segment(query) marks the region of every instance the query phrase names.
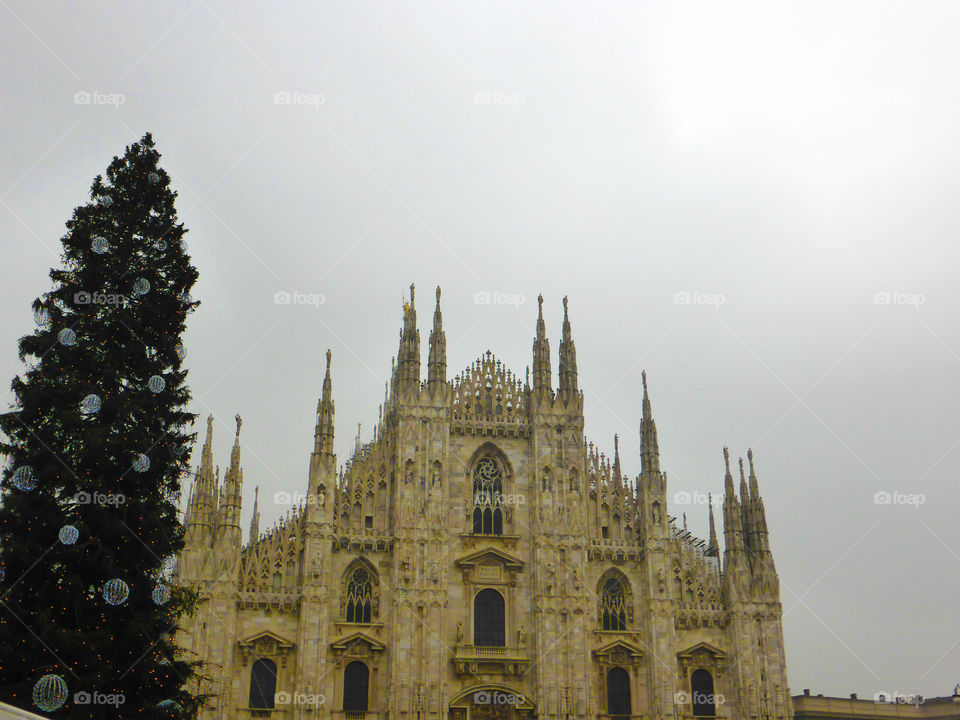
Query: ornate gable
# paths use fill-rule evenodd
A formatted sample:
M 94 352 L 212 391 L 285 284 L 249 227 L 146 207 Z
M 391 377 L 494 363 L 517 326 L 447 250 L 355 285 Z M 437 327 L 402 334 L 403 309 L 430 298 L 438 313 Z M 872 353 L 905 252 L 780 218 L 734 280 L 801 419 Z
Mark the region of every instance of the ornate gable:
M 452 381 L 451 406 L 452 429 L 462 432 L 489 431 L 496 435 L 522 436 L 527 430 L 527 393 L 523 383 L 497 359 L 488 351 Z
M 677 658 L 686 658 L 688 659 L 703 655 L 709 656 L 716 660 L 721 660 L 726 657 L 726 653 L 720 648 L 705 641 L 701 641 L 683 650 L 677 654 Z
M 593 650 L 594 657 L 604 666 L 620 666 L 629 664 L 636 668 L 639 664 L 644 653 L 640 647 L 626 640 L 617 639 Z
M 516 584 L 516 575 L 523 570 L 524 562 L 518 558 L 497 548 L 487 547 L 468 554 L 456 560 L 455 564 L 463 571 L 464 582 L 478 584 L 508 584 L 512 586 Z
M 238 641 L 243 665 L 246 665 L 251 657 L 260 657 L 264 656 L 279 657 L 281 666 L 286 665 L 286 657 L 296 644 L 270 631 L 264 631 Z
M 384 651 L 385 645 L 363 632 L 358 631 L 332 642 L 330 646 L 338 661 L 374 657 Z

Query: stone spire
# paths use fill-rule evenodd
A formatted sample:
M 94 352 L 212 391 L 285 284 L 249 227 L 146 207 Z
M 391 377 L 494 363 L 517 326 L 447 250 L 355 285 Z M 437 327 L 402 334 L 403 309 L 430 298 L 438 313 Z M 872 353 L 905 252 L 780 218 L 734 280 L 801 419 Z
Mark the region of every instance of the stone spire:
M 613 468 L 613 478 L 618 485 L 622 485 L 622 476 L 619 449 L 619 444 L 618 435 L 615 433 L 614 440 L 614 451 L 615 449 Z
M 542 396 L 552 396 L 552 385 L 549 341 L 546 337 L 545 326 L 542 310 L 543 302 L 543 295 L 538 295 L 538 316 L 535 339 L 533 345 L 533 390 L 535 395 Z
M 328 348 L 326 352 L 326 368 L 321 397 L 318 403 L 314 448 L 310 458 L 310 462 L 308 492 L 310 496 L 307 514 L 313 516 L 318 507 L 321 511 L 325 506 L 325 500 L 327 489 L 335 490 L 335 469 L 336 459 L 334 453 L 334 402 L 332 398 L 331 363 L 331 352 Z
M 641 441 L 641 467 L 643 473 L 660 474 L 658 439 L 656 427 L 652 412 L 648 391 L 646 375 L 645 370 L 642 374 L 643 397 L 642 404 L 642 417 L 640 429 Z
M 242 485 L 243 477 L 240 458 L 241 454 L 239 437 L 242 420 L 238 413 L 235 417 L 236 423 L 236 431 L 234 444 L 231 453 L 230 464 L 225 474 L 221 495 L 221 505 L 218 514 L 220 530 L 235 529 L 239 538 L 241 503 L 242 505 Z
M 566 295 L 563 299 L 564 314 L 562 332 L 562 337 L 559 348 L 559 389 L 561 397 L 565 400 L 576 395 L 578 391 L 576 351 L 572 336 L 571 327 L 568 314 L 568 300 Z
M 742 551 L 744 547 L 743 542 L 743 526 L 739 503 L 736 494 L 730 469 L 728 448 L 724 446 L 723 451 L 725 466 L 725 494 L 723 508 L 725 544 L 725 556 Z
M 428 370 L 428 384 L 432 389 L 446 383 L 446 340 L 442 325 L 442 318 L 440 304 L 441 290 L 439 285 L 436 290 L 436 304 L 433 321 L 433 327 L 430 334 L 429 341 Z
M 707 549 L 705 553 L 707 556 L 716 557 L 719 555 L 719 549 L 712 500 L 712 494 L 708 495 L 709 515 L 709 539 Z
M 409 302 L 404 304 L 404 322 L 400 337 L 396 371 L 398 383 L 398 389 L 401 394 L 408 391 L 419 387 L 420 379 L 420 340 L 416 322 L 415 295 L 415 286 L 411 284 Z
M 740 506 L 744 545 L 750 549 L 754 549 L 753 514 L 753 508 L 750 497 L 744 469 L 744 462 L 742 457 L 738 458 L 740 478 L 739 491 Z
M 750 498 L 753 515 L 754 530 L 757 539 L 756 548 L 757 552 L 770 553 L 768 530 L 765 514 L 764 504 L 759 492 L 757 477 L 755 471 L 752 449 L 748 449 Z
M 208 531 L 212 530 L 215 522 L 218 506 L 218 494 L 213 457 L 212 443 L 213 429 L 213 417 L 211 413 L 207 419 L 207 426 L 205 439 L 201 454 L 201 462 L 197 472 L 195 483 L 194 498 L 196 512 L 195 516 L 197 524 L 205 527 Z
M 334 439 L 334 403 L 332 399 L 331 364 L 331 352 L 328 348 L 326 352 L 326 369 L 322 389 L 322 395 L 318 403 L 315 433 L 315 442 L 314 453 L 332 455 Z
M 258 503 L 259 485 L 255 489 L 255 498 L 252 515 L 250 526 L 249 543 L 252 544 L 258 540 L 259 536 L 259 528 L 260 516 L 258 508 Z

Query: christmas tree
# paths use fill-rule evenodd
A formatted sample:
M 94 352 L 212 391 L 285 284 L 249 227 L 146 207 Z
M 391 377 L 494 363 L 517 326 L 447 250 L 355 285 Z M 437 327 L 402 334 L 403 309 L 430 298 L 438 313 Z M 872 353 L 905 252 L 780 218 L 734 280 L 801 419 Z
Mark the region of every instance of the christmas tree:
M 183 544 L 183 528 L 178 516 L 180 480 L 187 472 L 194 434 L 188 431 L 196 417 L 184 410 L 189 400 L 181 339 L 187 315 L 199 304 L 188 295 L 198 276 L 186 251 L 169 176 L 161 168 L 151 135 L 146 134 L 93 181 L 91 201 L 75 210 L 63 240 L 62 267 L 52 270 L 53 289 L 32 303 L 37 330 L 19 340 L 19 355 L 28 368 L 11 383 L 15 402 L 0 418 L 0 452 L 5 456 L 0 503 L 0 701 L 58 718 L 195 718 L 201 699 L 193 695 L 199 666 L 179 653 L 171 643 L 179 618 L 196 607 L 197 595 L 169 583 L 171 563 Z

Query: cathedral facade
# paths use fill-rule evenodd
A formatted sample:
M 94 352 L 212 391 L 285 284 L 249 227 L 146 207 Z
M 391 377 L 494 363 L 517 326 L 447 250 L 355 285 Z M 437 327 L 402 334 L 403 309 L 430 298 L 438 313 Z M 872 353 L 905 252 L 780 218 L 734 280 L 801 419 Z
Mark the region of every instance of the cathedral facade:
M 238 438 L 222 482 L 213 460 L 211 418 L 185 515 L 186 546 L 176 566 L 179 582 L 199 589 L 204 601 L 176 638 L 179 645 L 206 664 L 200 690 L 212 695 L 204 720 L 248 718 L 378 720 L 546 720 L 708 718 L 787 720 L 793 717 L 784 654 L 779 591 L 752 454 L 739 463 L 739 493 L 724 448 L 723 551 L 719 544 L 710 504 L 710 537 L 699 541 L 667 515 L 667 476 L 661 471 L 657 433 L 644 375 L 640 426 L 641 472 L 631 480 L 621 467 L 616 438 L 612 460 L 584 438 L 583 401 L 566 299 L 555 388 L 540 298 L 531 369 L 521 380 L 488 351 L 459 375 L 448 380 L 439 288 L 423 378 L 415 296 L 411 286 L 392 375 L 371 443 L 360 444 L 342 467 L 334 454 L 334 403 L 328 350 L 305 494 L 283 520 L 261 533 L 256 503 L 247 544 L 240 526 L 242 473 Z

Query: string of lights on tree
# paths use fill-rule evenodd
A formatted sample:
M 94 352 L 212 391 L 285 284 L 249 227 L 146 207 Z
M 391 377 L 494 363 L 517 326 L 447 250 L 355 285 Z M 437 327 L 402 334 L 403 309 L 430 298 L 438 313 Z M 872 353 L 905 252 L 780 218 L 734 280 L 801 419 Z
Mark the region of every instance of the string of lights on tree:
M 178 516 L 180 480 L 186 471 L 195 434 L 184 430 L 195 418 L 184 410 L 190 396 L 181 364 L 187 354 L 180 339 L 187 316 L 197 305 L 189 292 L 196 280 L 176 212 L 168 175 L 159 168 L 152 138 L 147 134 L 93 182 L 91 202 L 76 209 L 63 239 L 64 265 L 50 272 L 55 288 L 33 303 L 36 331 L 20 340 L 20 354 L 28 369 L 11 384 L 16 399 L 10 411 L 0 415 L 1 453 L 6 457 L 0 506 L 0 700 L 60 717 L 149 718 L 195 718 L 203 700 L 186 689 L 197 676 L 198 663 L 183 659 L 171 641 L 179 617 L 193 610 L 198 597 L 171 579 L 168 564 L 182 546 L 183 529 Z M 115 705 L 97 705 L 91 698 L 107 690 Z

